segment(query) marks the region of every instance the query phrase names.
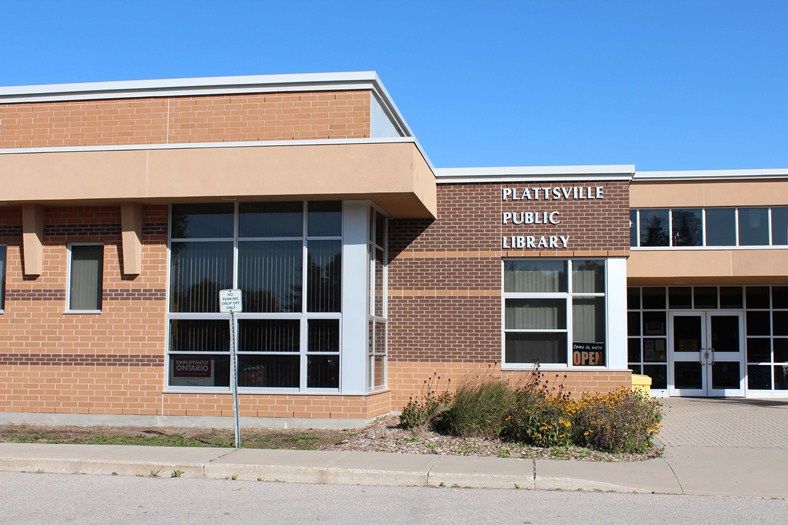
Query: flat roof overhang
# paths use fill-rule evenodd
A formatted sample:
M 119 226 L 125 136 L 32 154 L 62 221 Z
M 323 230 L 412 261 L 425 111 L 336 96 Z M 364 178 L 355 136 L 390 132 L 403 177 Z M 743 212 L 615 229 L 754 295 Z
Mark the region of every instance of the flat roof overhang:
M 90 148 L 62 148 L 58 150 L 15 151 L 7 150 L 0 154 L 0 202 L 7 204 L 32 203 L 50 205 L 94 204 L 129 202 L 148 203 L 229 199 L 316 200 L 362 199 L 372 201 L 393 218 L 437 218 L 437 198 L 434 172 L 413 139 L 383 141 L 323 141 L 262 145 L 236 144 L 166 145 Z

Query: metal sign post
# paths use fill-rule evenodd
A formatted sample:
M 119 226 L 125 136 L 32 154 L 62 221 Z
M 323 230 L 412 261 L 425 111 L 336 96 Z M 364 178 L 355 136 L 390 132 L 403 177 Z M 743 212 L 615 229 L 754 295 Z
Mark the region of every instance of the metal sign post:
M 242 312 L 242 297 L 241 290 L 235 289 L 229 289 L 219 291 L 220 313 L 229 313 L 230 331 L 230 383 L 233 399 L 234 429 L 234 440 L 235 448 L 241 447 L 240 422 L 239 406 L 238 397 L 238 376 L 237 343 L 235 313 Z

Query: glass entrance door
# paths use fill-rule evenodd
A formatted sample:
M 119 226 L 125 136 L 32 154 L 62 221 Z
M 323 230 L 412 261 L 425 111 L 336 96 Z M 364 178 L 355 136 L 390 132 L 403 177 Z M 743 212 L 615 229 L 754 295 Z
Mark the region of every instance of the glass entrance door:
M 670 312 L 669 358 L 669 394 L 676 396 L 744 396 L 743 353 L 743 316 L 741 312 L 721 311 Z

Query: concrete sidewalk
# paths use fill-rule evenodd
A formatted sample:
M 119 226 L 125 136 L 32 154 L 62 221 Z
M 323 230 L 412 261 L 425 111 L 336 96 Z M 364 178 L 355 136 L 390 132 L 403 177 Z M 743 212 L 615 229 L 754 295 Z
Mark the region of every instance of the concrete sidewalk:
M 105 445 L 66 445 L 1 443 L 0 448 L 0 470 L 30 472 L 108 474 L 160 477 L 198 477 L 310 483 L 539 489 L 546 490 L 575 490 L 656 493 L 750 496 L 788 498 L 788 460 L 784 450 L 707 449 L 698 457 L 696 449 L 672 448 L 664 458 L 640 462 L 614 463 L 397 454 L 370 452 L 303 451 L 287 450 L 125 446 Z

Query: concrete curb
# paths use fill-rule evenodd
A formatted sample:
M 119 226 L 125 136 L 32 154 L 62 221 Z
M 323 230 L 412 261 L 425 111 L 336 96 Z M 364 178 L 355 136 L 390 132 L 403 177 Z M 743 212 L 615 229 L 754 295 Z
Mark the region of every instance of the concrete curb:
M 324 484 L 450 487 L 608 491 L 627 492 L 651 492 L 640 488 L 589 480 L 535 476 L 535 460 L 449 456 L 434 456 L 364 452 L 331 452 L 325 451 L 198 449 L 171 447 L 131 447 L 88 445 L 52 445 L 1 443 L 0 448 L 0 470 L 6 471 L 43 473 L 119 475 L 153 477 L 199 477 L 215 479 L 235 479 L 295 483 Z
M 546 460 L 528 460 L 488 457 L 401 454 L 374 452 L 285 450 L 93 445 L 67 445 L 0 443 L 0 471 L 142 476 L 147 477 L 191 477 L 313 484 L 366 485 L 590 491 L 788 498 L 788 478 L 784 450 L 760 450 L 737 456 L 730 449 L 705 451 L 706 456 L 699 458 L 696 449 L 672 451 L 664 458 L 635 462 L 614 463 Z M 720 483 L 720 476 L 730 479 L 729 483 Z

